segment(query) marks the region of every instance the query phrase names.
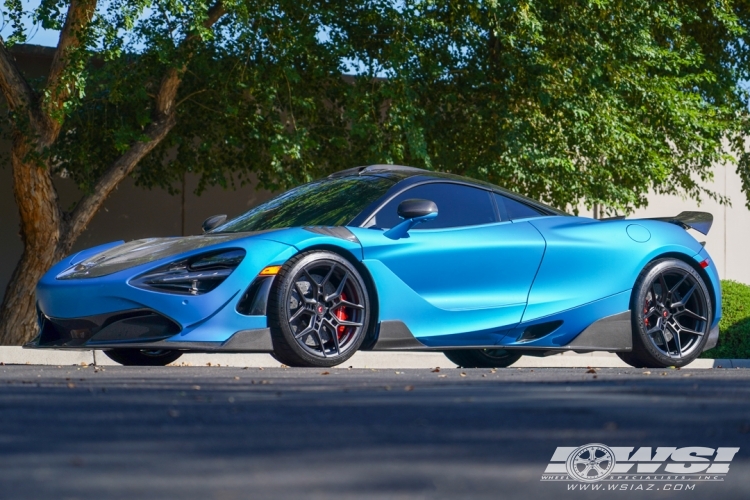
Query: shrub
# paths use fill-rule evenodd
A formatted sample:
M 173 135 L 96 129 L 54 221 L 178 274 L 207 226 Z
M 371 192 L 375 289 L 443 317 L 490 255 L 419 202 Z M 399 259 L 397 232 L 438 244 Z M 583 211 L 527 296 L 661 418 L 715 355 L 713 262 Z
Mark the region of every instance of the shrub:
M 722 296 L 722 306 L 723 316 L 719 323 L 720 333 L 718 344 L 715 348 L 705 352 L 700 356 L 706 358 L 723 359 L 750 358 L 750 286 L 730 280 L 721 280 Z

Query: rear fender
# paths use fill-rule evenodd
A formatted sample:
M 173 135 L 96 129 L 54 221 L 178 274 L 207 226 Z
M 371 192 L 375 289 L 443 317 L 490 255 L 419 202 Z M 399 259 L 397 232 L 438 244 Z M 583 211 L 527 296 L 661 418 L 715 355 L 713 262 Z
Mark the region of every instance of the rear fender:
M 643 268 L 651 261 L 661 255 L 669 253 L 682 255 L 684 259 L 690 259 L 704 248 L 689 234 L 677 226 L 660 221 L 650 220 L 601 220 L 567 217 L 548 217 L 530 221 L 546 239 L 547 246 L 543 260 L 530 292 L 527 306 L 522 319 L 524 323 L 579 307 L 631 289 Z

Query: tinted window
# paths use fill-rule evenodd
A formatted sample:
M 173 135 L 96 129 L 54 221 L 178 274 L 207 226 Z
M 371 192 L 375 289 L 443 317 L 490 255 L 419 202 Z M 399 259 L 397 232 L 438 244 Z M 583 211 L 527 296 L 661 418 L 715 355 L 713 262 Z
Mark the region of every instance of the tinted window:
M 312 182 L 288 191 L 232 220 L 211 232 L 240 232 L 306 226 L 337 226 L 346 225 L 368 206 L 382 196 L 395 184 L 395 180 L 374 176 L 349 176 L 340 178 L 326 179 Z
M 498 194 L 494 194 L 502 220 L 510 220 L 544 216 L 543 214 L 530 206 L 507 197 Z
M 444 183 L 432 183 L 414 187 L 400 194 L 386 204 L 375 216 L 374 226 L 382 228 L 392 228 L 401 221 L 397 214 L 398 205 L 403 201 L 409 199 L 425 199 L 435 202 L 438 208 L 438 215 L 436 219 L 419 224 L 415 229 L 429 229 L 476 225 L 496 222 L 495 212 L 489 192 L 463 185 Z

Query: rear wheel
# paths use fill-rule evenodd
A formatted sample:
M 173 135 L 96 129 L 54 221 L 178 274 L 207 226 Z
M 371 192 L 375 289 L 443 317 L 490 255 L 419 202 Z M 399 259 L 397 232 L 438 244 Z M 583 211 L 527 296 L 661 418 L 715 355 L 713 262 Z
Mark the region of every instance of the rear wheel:
M 513 351 L 502 349 L 486 349 L 472 350 L 456 350 L 444 351 L 445 356 L 451 361 L 461 367 L 468 368 L 502 368 L 510 366 L 518 360 L 522 354 Z
M 632 366 L 660 368 L 672 366 L 681 367 L 690 363 L 702 352 L 707 341 L 713 312 L 708 290 L 701 276 L 687 263 L 674 259 L 663 259 L 654 262 L 644 269 L 635 284 L 632 300 L 633 352 L 619 354 L 620 358 Z
M 274 348 L 273 358 L 290 366 L 311 367 L 330 367 L 343 363 L 357 351 L 366 336 L 369 319 L 370 304 L 364 281 L 354 266 L 344 258 L 332 252 L 315 251 L 296 256 L 287 262 L 277 276 L 269 297 L 269 318 Z
M 104 351 L 105 355 L 116 362 L 126 366 L 165 366 L 177 360 L 183 353 L 176 350 L 159 350 L 137 349 L 112 349 Z

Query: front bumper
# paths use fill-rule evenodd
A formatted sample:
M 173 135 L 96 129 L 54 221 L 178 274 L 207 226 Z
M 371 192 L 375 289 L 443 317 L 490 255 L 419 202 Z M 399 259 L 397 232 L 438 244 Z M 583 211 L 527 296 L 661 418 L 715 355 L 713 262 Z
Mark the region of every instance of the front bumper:
M 227 340 L 216 342 L 201 342 L 181 341 L 179 337 L 180 327 L 177 323 L 153 310 L 145 309 L 135 309 L 115 313 L 70 319 L 50 318 L 38 310 L 40 333 L 34 340 L 23 347 L 28 348 L 75 349 L 111 349 L 115 348 L 188 350 L 199 352 L 273 352 L 273 347 L 269 328 L 258 328 L 235 331 Z
M 265 330 L 268 326 L 264 301 L 248 301 L 248 294 L 256 291 L 249 285 L 258 281 L 260 271 L 267 265 L 281 264 L 296 252 L 295 248 L 286 244 L 256 238 L 242 262 L 224 282 L 208 293 L 193 295 L 167 293 L 139 288 L 129 284 L 131 279 L 153 268 L 163 265 L 177 257 L 152 262 L 99 277 L 60 280 L 55 277 L 71 265 L 72 258 L 65 259 L 52 268 L 38 283 L 36 293 L 38 304 L 41 335 L 28 347 L 76 349 L 110 348 L 128 345 L 162 343 L 170 348 L 212 350 L 221 346 L 234 345 L 237 339 L 232 340 L 238 332 Z M 242 342 L 244 352 L 270 352 L 270 341 L 267 337 L 261 344 Z M 267 287 L 260 291 L 267 294 Z M 256 335 L 265 338 L 265 333 Z
M 38 308 L 37 312 L 40 335 L 34 340 L 36 347 L 55 347 L 59 348 L 93 346 L 105 344 L 132 342 L 151 342 L 163 340 L 178 334 L 182 328 L 176 322 L 150 309 L 138 309 L 78 318 L 52 318 L 45 315 Z

